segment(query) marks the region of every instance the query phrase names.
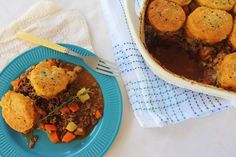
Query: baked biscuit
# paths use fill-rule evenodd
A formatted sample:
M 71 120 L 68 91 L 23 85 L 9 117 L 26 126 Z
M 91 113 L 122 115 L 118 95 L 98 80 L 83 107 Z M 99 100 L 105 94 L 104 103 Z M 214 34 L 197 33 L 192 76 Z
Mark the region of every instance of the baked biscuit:
M 36 123 L 37 120 L 39 116 L 35 108 L 35 102 L 31 99 L 30 98 L 23 95 L 22 94 L 11 91 L 8 91 L 3 97 L 1 101 L 0 100 L 0 105 L 2 108 L 2 115 L 7 124 L 13 129 L 17 131 L 22 133 L 26 133 L 32 129 Z
M 188 37 L 195 39 L 204 41 L 208 43 L 213 44 L 221 41 L 227 38 L 227 37 L 230 33 L 232 29 L 233 23 L 233 19 L 231 15 L 225 11 L 220 10 L 216 9 L 212 9 L 204 7 L 199 7 L 196 9 L 188 16 L 186 24 L 186 33 Z
M 236 49 L 236 18 L 234 21 L 233 30 L 229 38 L 229 40 L 233 48 Z
M 233 7 L 232 11 L 235 16 L 236 14 L 236 2 L 235 5 Z
M 54 97 L 59 93 L 65 89 L 66 89 L 68 82 L 69 84 L 69 79 L 64 70 L 64 69 L 58 67 L 54 65 L 55 64 L 51 61 L 45 61 L 40 63 L 31 71 L 31 72 L 29 75 L 29 79 L 31 83 L 31 84 L 35 90 L 36 94 L 41 97 L 46 99 L 50 99 Z
M 77 78 L 77 73 L 73 71 L 69 71 L 66 73 L 69 79 L 69 81 L 71 84 L 74 80 L 75 82 L 76 76 Z
M 236 88 L 236 52 L 229 54 L 225 56 L 223 60 L 218 64 L 217 69 L 217 81 L 221 87 L 227 88 L 231 88 L 235 90 Z
M 186 16 L 184 11 L 181 6 L 173 2 L 168 1 L 164 0 L 153 0 L 148 7 L 147 14 L 149 20 L 152 26 L 157 30 L 163 32 L 173 32 L 179 30 L 183 25 L 186 19 Z
M 182 6 L 188 5 L 192 0 L 168 0 L 174 2 Z
M 82 71 L 82 67 L 78 66 L 74 67 L 73 71 L 67 71 L 66 73 L 69 79 L 69 83 L 71 83 L 76 80 L 78 73 L 80 73 Z
M 219 9 L 228 11 L 231 10 L 235 3 L 235 0 L 196 0 L 196 1 L 199 5 L 215 9 Z

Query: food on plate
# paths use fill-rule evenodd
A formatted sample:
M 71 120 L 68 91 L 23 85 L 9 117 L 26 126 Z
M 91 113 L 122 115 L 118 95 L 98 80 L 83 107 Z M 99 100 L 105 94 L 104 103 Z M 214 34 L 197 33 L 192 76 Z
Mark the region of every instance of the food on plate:
M 42 97 L 46 99 L 50 99 L 54 97 L 59 93 L 65 89 L 69 81 L 69 78 L 64 70 L 64 69 L 57 67 L 53 61 L 45 61 L 47 62 L 42 62 L 37 65 L 36 66 L 30 73 L 29 75 L 29 79 L 31 83 L 31 84 L 34 88 L 37 95 Z
M 221 62 L 219 64 L 217 68 L 217 80 L 220 85 L 221 86 L 227 88 L 232 88 L 234 91 L 236 88 L 236 52 L 229 54 L 225 56 Z
M 177 4 L 176 3 L 165 0 L 153 0 L 148 7 L 147 14 L 149 20 L 152 26 L 157 30 L 161 32 L 173 32 L 179 30 L 183 25 L 186 19 L 186 16 L 184 10 Z
M 172 73 L 176 74 L 180 77 L 201 83 L 236 92 L 234 77 L 234 73 L 236 73 L 236 68 L 234 68 L 234 59 L 230 55 L 234 56 L 236 48 L 236 24 L 233 20 L 234 15 L 233 10 L 230 10 L 235 3 L 235 1 L 214 0 L 204 1 L 198 0 L 197 2 L 192 0 L 189 4 L 182 6 L 175 4 L 184 10 L 187 20 L 180 19 L 178 14 L 175 13 L 171 15 L 168 11 L 173 10 L 172 0 L 167 1 L 161 0 L 154 0 L 150 1 L 147 1 L 147 7 L 144 18 L 144 32 L 145 38 L 143 38 L 145 45 L 149 52 L 153 57 L 154 60 L 166 70 Z M 162 31 L 156 26 L 161 22 L 157 20 L 157 16 L 166 17 L 176 17 L 177 21 L 173 20 L 171 25 L 167 22 L 160 26 L 171 26 L 177 28 L 170 31 Z M 222 9 L 215 9 L 216 7 L 209 7 L 215 5 Z M 184 23 L 180 26 L 172 23 Z
M 199 40 L 205 41 L 212 44 L 219 42 L 227 38 L 230 33 L 232 29 L 233 21 L 233 19 L 231 15 L 225 11 L 220 10 L 216 9 L 212 9 L 205 7 L 199 7 L 196 9 L 188 16 L 186 24 L 186 32 L 189 37 L 194 39 Z
M 22 133 L 26 133 L 30 131 L 35 125 L 37 120 L 38 120 L 39 116 L 38 112 L 36 110 L 35 101 L 28 97 L 29 96 L 24 96 L 23 94 L 17 93 L 13 91 L 8 91 L 3 97 L 0 103 L 0 105 L 2 108 L 2 115 L 7 124 L 13 129 L 17 131 Z
M 52 143 L 71 142 L 76 139 L 85 138 L 93 129 L 103 115 L 104 102 L 101 90 L 97 82 L 90 73 L 81 67 L 73 64 L 58 60 L 52 59 L 43 61 L 27 70 L 11 83 L 14 90 L 9 90 L 3 97 L 0 103 L 2 110 L 2 114 L 6 122 L 10 125 L 12 129 L 24 134 L 29 139 L 28 144 L 31 149 L 37 140 L 38 136 L 31 135 L 35 129 L 40 129 L 44 131 L 48 134 L 49 139 Z
M 168 0 L 174 2 L 182 6 L 188 5 L 192 0 Z
M 234 5 L 236 1 L 234 0 L 196 0 L 196 1 L 199 5 L 204 6 L 215 9 L 219 9 L 223 10 L 230 11 Z
M 234 20 L 233 30 L 230 36 L 229 40 L 233 48 L 236 50 L 236 20 Z

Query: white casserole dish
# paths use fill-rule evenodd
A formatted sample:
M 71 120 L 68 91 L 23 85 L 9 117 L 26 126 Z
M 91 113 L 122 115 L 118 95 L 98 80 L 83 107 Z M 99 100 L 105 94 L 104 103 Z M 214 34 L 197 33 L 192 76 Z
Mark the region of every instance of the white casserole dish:
M 144 27 L 144 21 L 143 23 L 144 15 L 144 11 L 143 12 L 139 18 L 137 15 L 135 9 L 135 0 L 125 0 L 125 10 L 129 27 L 131 31 L 132 36 L 137 46 L 145 61 L 150 68 L 153 72 L 155 74 L 159 77 L 167 82 L 183 88 L 185 88 L 193 91 L 210 95 L 226 99 L 231 101 L 236 102 L 236 92 L 233 92 L 229 91 L 219 88 L 201 83 L 191 80 L 185 78 L 175 74 L 165 69 L 160 65 L 159 65 L 148 51 L 145 46 Z M 145 4 L 142 9 L 146 11 L 146 6 Z M 148 0 L 144 0 L 146 4 Z

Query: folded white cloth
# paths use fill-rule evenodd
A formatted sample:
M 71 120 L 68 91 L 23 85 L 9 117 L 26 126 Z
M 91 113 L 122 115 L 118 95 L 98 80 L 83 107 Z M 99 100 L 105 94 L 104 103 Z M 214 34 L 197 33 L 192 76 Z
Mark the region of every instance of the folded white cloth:
M 35 47 L 31 43 L 27 43 L 23 41 L 19 40 L 15 38 L 15 34 L 19 31 L 25 31 L 49 40 L 56 42 L 63 42 L 68 43 L 75 44 L 90 50 L 93 50 L 92 45 L 90 40 L 88 27 L 84 18 L 79 12 L 78 10 L 63 10 L 61 7 L 54 3 L 49 1 L 40 1 L 28 10 L 25 14 L 9 25 L 1 30 L 0 31 L 0 70 L 2 70 L 5 65 L 11 60 L 21 53 L 30 48 Z
M 115 55 L 116 61 L 118 64 L 122 73 L 122 77 L 125 83 L 126 88 L 128 92 L 129 99 L 136 118 L 142 127 L 159 127 L 180 122 L 187 119 L 205 116 L 232 107 L 231 103 L 222 99 L 221 99 L 179 88 L 173 85 L 169 84 L 153 74 L 149 68 L 147 67 L 132 38 L 128 26 L 126 16 L 124 10 L 124 0 L 101 0 L 102 5 L 109 28 Z M 142 0 L 136 0 L 136 10 L 139 11 L 142 4 Z

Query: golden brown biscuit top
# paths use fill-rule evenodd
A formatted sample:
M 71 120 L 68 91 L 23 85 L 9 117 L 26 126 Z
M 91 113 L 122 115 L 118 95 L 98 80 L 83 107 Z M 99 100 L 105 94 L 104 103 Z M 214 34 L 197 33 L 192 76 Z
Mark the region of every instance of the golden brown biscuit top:
M 168 1 L 164 0 L 155 0 L 151 2 L 148 8 L 147 15 L 150 22 L 153 27 L 162 32 L 173 32 L 179 30 L 183 25 L 186 19 L 186 16 L 184 11 L 181 6 L 173 2 Z
M 223 60 L 217 67 L 217 80 L 219 84 L 223 87 L 229 87 L 235 89 L 236 89 L 236 52 L 229 54 L 225 56 Z
M 68 82 L 69 84 L 69 79 L 64 70 L 64 69 L 58 67 L 53 65 L 50 61 L 46 61 L 38 64 L 31 72 L 29 76 L 29 79 L 36 92 L 37 95 L 46 99 L 50 99 L 54 97 L 59 93 L 65 89 L 66 89 Z
M 236 20 L 234 20 L 233 31 L 231 33 L 229 40 L 231 44 L 235 51 L 236 49 Z
M 192 37 L 196 39 L 203 40 L 209 43 L 216 43 L 221 41 L 227 38 L 231 31 L 232 30 L 233 20 L 231 15 L 225 11 L 216 9 L 212 9 L 205 7 L 199 7 L 196 9 L 188 16 L 186 24 L 186 31 L 189 37 L 193 36 Z
M 188 5 L 192 0 L 168 0 L 174 2 L 182 6 Z
M 235 16 L 236 14 L 236 2 L 235 5 L 233 7 L 232 11 Z
M 23 133 L 28 131 L 33 128 L 33 127 L 35 124 L 38 117 L 38 114 L 36 110 L 35 109 L 35 101 L 34 101 L 28 97 L 25 96 L 19 93 L 14 92 L 12 91 L 8 91 L 3 97 L 1 101 L 0 102 L 2 109 L 2 115 L 7 124 L 12 128 L 17 131 Z
M 234 5 L 236 1 L 234 0 L 196 0 L 198 4 L 199 3 L 202 6 L 204 6 L 215 9 L 219 9 L 228 11 L 231 10 Z

